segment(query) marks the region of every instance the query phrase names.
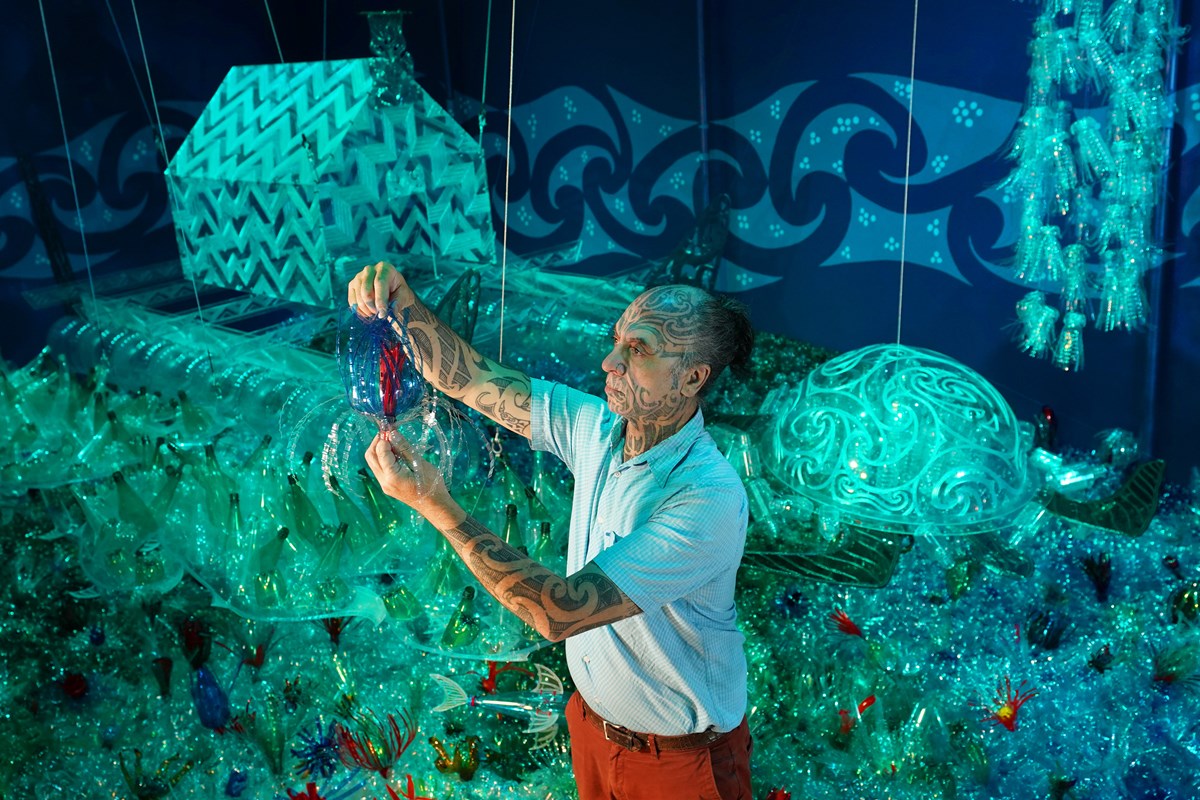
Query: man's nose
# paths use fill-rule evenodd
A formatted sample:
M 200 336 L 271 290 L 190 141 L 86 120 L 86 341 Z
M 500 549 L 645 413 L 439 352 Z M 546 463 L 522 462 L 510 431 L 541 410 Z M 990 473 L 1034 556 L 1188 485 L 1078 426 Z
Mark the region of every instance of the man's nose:
M 619 375 L 623 375 L 625 371 L 625 365 L 618 355 L 616 348 L 613 348 L 602 361 L 602 369 L 606 372 L 612 372 Z

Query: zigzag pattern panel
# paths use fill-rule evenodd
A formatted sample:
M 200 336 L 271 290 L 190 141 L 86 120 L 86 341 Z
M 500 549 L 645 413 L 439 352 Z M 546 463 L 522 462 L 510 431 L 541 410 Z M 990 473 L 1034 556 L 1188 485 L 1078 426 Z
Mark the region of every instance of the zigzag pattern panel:
M 176 190 L 176 214 L 185 269 L 204 281 L 298 302 L 328 305 L 333 301 L 328 265 L 341 256 L 382 258 L 398 251 L 487 263 L 493 258 L 494 236 L 482 154 L 477 144 L 423 91 L 413 104 L 376 110 L 370 102 L 372 79 L 367 60 L 339 62 L 241 67 L 231 70 L 168 170 Z
M 494 246 L 486 179 L 479 147 L 426 96 L 417 104 L 363 115 L 370 124 L 349 132 L 343 142 L 348 156 L 335 175 L 323 177 L 320 191 L 322 218 L 326 226 L 326 240 L 331 252 L 338 255 L 366 250 L 369 257 L 382 257 L 392 252 L 434 255 L 481 263 L 491 262 Z
M 332 293 L 328 262 L 313 188 L 291 184 L 227 183 L 223 181 L 175 180 L 176 222 L 179 231 L 185 271 L 204 282 L 248 291 L 252 293 L 309 304 L 326 305 Z
M 360 115 L 370 96 L 371 78 L 364 60 L 233 67 L 170 166 L 175 175 L 266 182 L 301 179 L 310 180 L 342 152 L 342 139 Z

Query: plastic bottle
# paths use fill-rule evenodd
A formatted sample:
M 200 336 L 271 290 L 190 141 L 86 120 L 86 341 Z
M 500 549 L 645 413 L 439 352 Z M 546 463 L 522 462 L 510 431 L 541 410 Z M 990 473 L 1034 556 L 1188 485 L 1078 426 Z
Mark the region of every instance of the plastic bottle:
M 135 528 L 141 536 L 147 536 L 159 529 L 160 522 L 138 493 L 127 481 L 121 471 L 116 471 L 112 476 L 116 489 L 118 517 Z
M 210 443 L 204 446 L 204 459 L 196 474 L 204 492 L 204 501 L 208 518 L 214 527 L 221 525 L 225 519 L 229 495 L 237 490 L 236 484 L 225 472 L 216 456 L 215 447 Z
M 266 609 L 278 607 L 286 598 L 287 591 L 281 574 L 278 569 L 278 565 L 289 536 L 289 528 L 280 527 L 267 543 L 261 546 L 256 554 L 256 574 L 254 578 L 255 599 L 260 607 Z
M 475 588 L 469 585 L 463 588 L 459 603 L 449 619 L 440 641 L 442 647 L 453 649 L 464 647 L 474 642 L 479 636 L 481 632 L 481 625 L 474 609 Z
M 520 533 L 518 521 L 518 509 L 516 505 L 510 502 L 505 505 L 505 517 L 504 526 L 501 538 L 508 544 L 515 548 L 520 548 L 524 546 L 523 538 Z
M 245 506 L 252 514 L 260 511 L 269 514 L 271 504 L 277 497 L 281 488 L 278 482 L 276 468 L 276 456 L 272 447 L 273 437 L 268 433 L 262 439 L 257 447 L 243 462 L 240 469 L 242 477 L 239 493 L 243 496 Z
M 534 538 L 533 546 L 530 550 L 530 557 L 535 561 L 544 565 L 556 555 L 554 551 L 551 526 L 550 521 L 542 521 Z
M 423 605 L 413 593 L 397 579 L 381 596 L 385 609 L 391 618 L 404 623 L 409 631 L 421 644 L 429 641 L 431 623 Z
M 343 550 L 346 543 L 348 527 L 345 523 L 341 523 L 315 569 L 315 574 L 318 579 L 313 591 L 318 601 L 328 604 L 336 604 L 348 597 L 350 589 L 341 576 Z
M 330 474 L 329 483 L 338 520 L 347 527 L 347 542 L 353 555 L 360 559 L 366 559 L 376 554 L 383 543 L 383 536 L 374 522 L 368 519 L 354 502 L 353 503 L 342 489 L 335 475 Z
M 374 477 L 365 468 L 359 470 L 359 474 L 365 503 L 368 512 L 376 527 L 385 538 L 390 538 L 398 535 L 402 526 L 401 520 L 391 511 L 391 505 L 382 494 Z
M 173 505 L 174 498 L 182 477 L 182 469 L 173 465 L 168 464 L 163 468 L 165 479 L 160 487 L 150 508 L 152 516 L 161 522 L 165 522 Z
M 303 488 L 297 475 L 289 474 L 288 478 L 287 509 L 293 531 L 299 539 L 320 554 L 326 551 L 329 537 L 324 528 L 324 524 L 318 510 Z

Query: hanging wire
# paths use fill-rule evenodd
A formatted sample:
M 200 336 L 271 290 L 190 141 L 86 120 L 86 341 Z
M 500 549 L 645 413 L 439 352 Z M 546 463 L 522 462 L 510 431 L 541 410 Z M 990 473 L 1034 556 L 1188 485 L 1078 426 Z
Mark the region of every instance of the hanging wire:
M 516 0 L 512 2 L 512 18 L 510 30 L 510 53 L 508 83 L 507 123 L 506 142 L 505 177 L 504 199 L 502 224 L 501 285 L 499 346 L 498 360 L 503 362 L 503 352 L 505 313 L 506 272 L 509 195 L 512 151 L 511 140 L 513 96 L 513 79 L 514 69 Z
M 905 270 L 906 240 L 907 235 L 909 188 L 910 182 L 913 116 L 913 96 L 915 92 L 915 65 L 917 49 L 917 28 L 919 5 L 919 0 L 914 0 L 909 92 L 904 185 L 902 215 L 902 232 L 901 241 L 896 343 L 900 345 L 903 309 Z
M 487 86 L 490 44 L 490 35 L 493 5 L 492 0 L 488 0 L 488 9 L 485 33 L 485 44 L 482 85 L 482 93 L 480 102 L 479 121 L 478 145 L 482 151 L 483 134 L 485 126 Z
M 113 24 L 125 59 L 130 71 L 140 101 L 143 106 L 147 119 L 152 126 L 155 122 L 141 85 L 136 73 L 136 69 L 133 64 L 123 35 L 109 0 L 105 0 L 105 4 Z
M 57 77 L 44 9 L 43 0 L 38 0 L 39 9 L 49 58 L 52 80 L 63 139 L 68 172 L 75 204 L 76 217 L 81 239 L 86 271 L 93 304 L 96 302 L 96 294 L 87 242 L 86 233 L 82 217 L 76 179 L 74 174 L 73 165 Z
M 328 60 L 327 55 L 327 39 L 328 17 L 328 0 L 323 0 L 322 34 L 322 60 Z
M 146 51 L 135 0 L 130 0 L 134 18 L 139 47 L 143 60 L 156 123 L 159 148 L 164 160 L 164 165 L 169 167 L 170 159 L 166 146 L 165 134 L 162 124 Z M 199 293 L 195 273 L 189 276 L 201 329 L 208 330 Z M 206 344 L 206 352 L 210 373 L 215 373 L 215 367 L 211 351 Z M 168 195 L 173 206 L 176 202 L 175 194 L 169 179 L 166 183 Z
M 131 8 L 133 12 L 135 27 L 138 37 L 139 45 L 146 71 L 147 81 L 150 93 L 152 106 L 154 110 L 154 117 L 158 140 L 158 147 L 163 158 L 164 166 L 170 163 L 166 148 L 165 136 L 151 76 L 138 14 L 136 6 L 136 0 L 131 0 Z
M 268 0 L 263 0 L 269 23 L 281 64 L 285 62 L 275 26 L 273 20 Z

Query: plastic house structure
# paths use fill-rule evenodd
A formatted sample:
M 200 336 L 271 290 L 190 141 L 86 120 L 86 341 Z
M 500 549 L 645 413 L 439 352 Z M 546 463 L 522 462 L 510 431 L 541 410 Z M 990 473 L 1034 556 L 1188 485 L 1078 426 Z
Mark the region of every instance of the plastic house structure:
M 364 263 L 402 253 L 474 263 L 491 263 L 495 245 L 482 150 L 460 125 L 417 84 L 399 26 L 400 14 L 381 14 L 372 19 L 372 59 L 233 67 L 166 169 L 184 273 L 209 284 L 311 305 L 330 306 L 345 297 L 334 267 L 342 258 Z

